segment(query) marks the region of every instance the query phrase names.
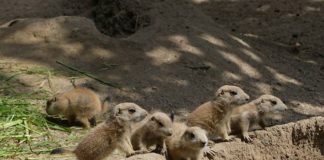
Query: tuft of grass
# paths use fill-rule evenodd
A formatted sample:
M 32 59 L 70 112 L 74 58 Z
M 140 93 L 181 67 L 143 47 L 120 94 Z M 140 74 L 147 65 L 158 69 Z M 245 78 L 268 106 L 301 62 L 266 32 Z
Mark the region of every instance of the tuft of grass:
M 40 67 L 36 66 L 38 67 L 34 66 L 36 67 L 21 68 L 18 72 L 25 74 L 31 75 L 33 74 L 46 75 L 49 73 L 47 72 L 52 72 L 53 75 L 55 75 L 55 74 L 54 70 L 49 69 L 49 68 L 44 67 Z
M 20 155 L 33 154 L 37 154 L 48 153 L 54 148 L 59 146 L 58 142 L 50 140 L 51 136 L 49 130 L 57 130 L 69 133 L 72 132 L 70 128 L 63 127 L 53 123 L 46 120 L 45 116 L 34 107 L 31 103 L 24 99 L 20 99 L 13 97 L 0 97 L 0 144 L 1 148 L 0 153 L 0 159 L 5 158 L 15 157 Z

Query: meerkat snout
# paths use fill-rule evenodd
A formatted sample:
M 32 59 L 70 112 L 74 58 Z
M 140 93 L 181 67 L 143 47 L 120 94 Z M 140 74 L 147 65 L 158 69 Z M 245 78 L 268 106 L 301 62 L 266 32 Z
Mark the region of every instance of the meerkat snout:
M 240 88 L 236 86 L 228 85 L 224 85 L 217 90 L 215 94 L 215 99 L 217 99 L 221 101 L 223 101 L 228 104 L 236 105 L 240 105 L 248 102 L 250 98 L 251 97 Z

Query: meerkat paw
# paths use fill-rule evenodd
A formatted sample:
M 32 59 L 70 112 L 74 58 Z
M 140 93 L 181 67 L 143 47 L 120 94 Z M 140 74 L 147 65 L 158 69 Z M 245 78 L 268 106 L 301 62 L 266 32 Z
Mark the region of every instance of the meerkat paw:
M 208 146 L 207 146 L 203 148 L 203 156 L 208 158 L 210 160 L 214 160 L 215 155 L 216 157 L 217 152 L 213 150 Z
M 128 154 L 127 153 L 126 158 L 139 154 L 137 152 L 133 152 Z
M 146 150 L 140 150 L 138 151 L 137 151 L 130 153 L 126 155 L 127 158 L 138 154 L 145 154 L 150 152 Z
M 215 145 L 215 141 L 217 140 L 212 141 L 214 140 L 208 140 L 208 142 L 207 146 L 211 147 Z
M 155 148 L 155 149 L 151 151 L 151 152 L 163 155 L 163 156 L 166 155 L 167 150 L 165 149 L 167 148 Z
M 253 140 L 248 134 L 247 135 L 243 135 L 243 140 L 247 143 L 251 143 Z
M 235 138 L 235 136 L 231 136 L 233 135 L 229 136 L 228 136 L 223 139 L 225 142 L 229 142 L 234 140 Z

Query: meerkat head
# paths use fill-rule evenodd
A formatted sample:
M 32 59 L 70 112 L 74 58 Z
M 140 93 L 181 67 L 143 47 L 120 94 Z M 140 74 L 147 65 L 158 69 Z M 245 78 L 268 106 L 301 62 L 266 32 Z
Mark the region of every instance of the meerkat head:
M 172 125 L 172 120 L 167 114 L 160 112 L 155 112 L 157 113 L 152 114 L 149 119 L 147 125 L 151 130 L 155 132 L 159 135 L 165 137 L 171 136 L 173 132 Z
M 112 111 L 113 117 L 114 117 L 121 123 L 127 122 L 127 123 L 131 122 L 135 122 L 134 123 L 142 121 L 148 115 L 147 111 L 142 108 L 136 104 L 134 103 L 120 103 L 114 107 Z
M 199 127 L 188 127 L 183 134 L 181 138 L 182 144 L 188 147 L 195 149 L 201 149 L 203 148 L 207 145 L 208 141 L 207 135 L 206 131 L 202 129 Z
M 48 100 L 46 104 L 46 111 L 48 115 L 58 115 L 64 113 L 68 106 L 67 106 L 65 99 L 60 98 L 59 96 L 57 96 L 53 97 L 54 98 Z
M 240 88 L 236 86 L 226 85 L 224 85 L 217 90 L 215 94 L 215 100 L 217 101 L 231 105 L 240 105 L 246 103 L 249 99 L 250 98 L 248 94 L 246 93 Z
M 259 112 L 264 113 L 279 113 L 285 110 L 287 110 L 287 107 L 279 98 L 272 95 L 263 95 L 256 99 L 254 103 L 256 104 Z

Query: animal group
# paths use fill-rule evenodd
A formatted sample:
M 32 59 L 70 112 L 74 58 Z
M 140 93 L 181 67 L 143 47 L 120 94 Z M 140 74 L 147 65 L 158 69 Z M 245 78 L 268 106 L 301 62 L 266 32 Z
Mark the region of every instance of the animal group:
M 109 156 L 116 148 L 125 153 L 127 157 L 137 154 L 153 152 L 164 155 L 169 160 L 197 160 L 202 158 L 203 156 L 212 157 L 216 152 L 211 149 L 211 144 L 215 142 L 224 141 L 230 141 L 235 137 L 229 133 L 237 132 L 245 142 L 249 142 L 253 141 L 248 132 L 254 124 L 264 128 L 266 124 L 266 119 L 287 109 L 286 105 L 278 98 L 272 95 L 262 95 L 257 99 L 250 101 L 250 96 L 237 86 L 225 85 L 215 91 L 213 98 L 199 106 L 187 116 L 185 121 L 175 122 L 173 114 L 168 114 L 161 112 L 154 112 L 150 114 L 137 104 L 128 102 L 109 107 L 107 100 L 102 102 L 97 94 L 93 91 L 87 88 L 77 87 L 71 90 L 57 95 L 53 98 L 47 101 L 46 112 L 50 115 L 64 115 L 70 123 L 78 121 L 82 123 L 86 129 L 96 124 L 95 116 L 104 112 L 108 115 L 106 119 L 95 127 L 90 130 L 73 151 L 60 148 L 52 150 L 51 154 L 61 154 L 69 152 L 74 154 L 80 160 L 101 160 Z

